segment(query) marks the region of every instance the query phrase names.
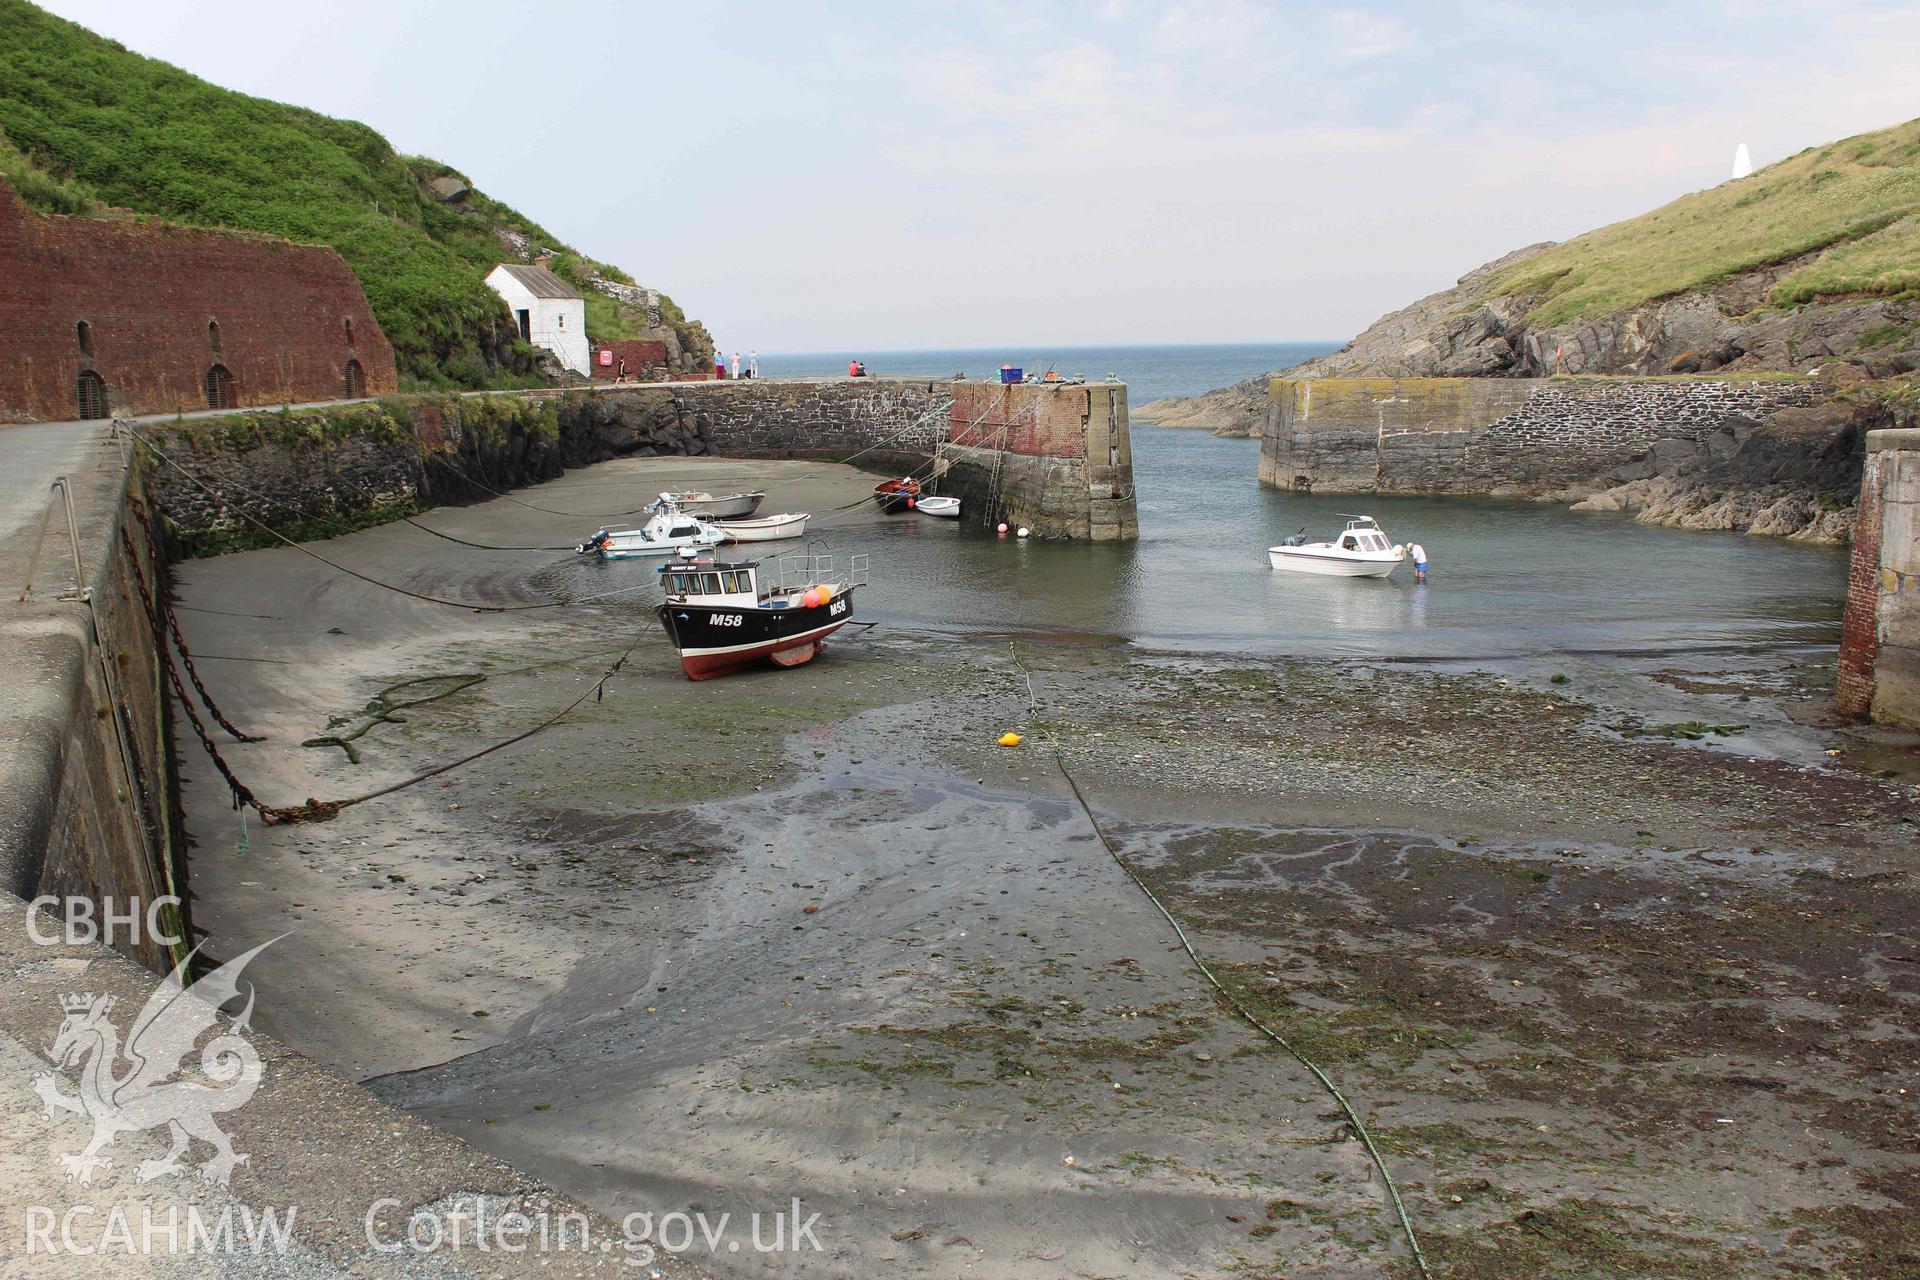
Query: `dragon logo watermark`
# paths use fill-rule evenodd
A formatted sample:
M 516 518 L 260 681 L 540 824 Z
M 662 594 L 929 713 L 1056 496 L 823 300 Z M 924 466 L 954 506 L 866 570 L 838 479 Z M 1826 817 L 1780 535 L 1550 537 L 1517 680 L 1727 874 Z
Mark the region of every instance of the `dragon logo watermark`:
M 83 1150 L 57 1155 L 71 1182 L 91 1183 L 96 1170 L 111 1168 L 111 1158 L 103 1154 L 124 1133 L 167 1127 L 173 1145 L 164 1158 L 141 1161 L 135 1172 L 140 1181 L 179 1175 L 193 1138 L 213 1147 L 213 1156 L 198 1166 L 201 1180 L 224 1186 L 249 1156 L 237 1152 L 214 1118 L 243 1106 L 256 1093 L 265 1072 L 258 1054 L 247 1038 L 254 1002 L 254 987 L 247 983 L 244 1008 L 224 1026 L 219 1010 L 242 996 L 240 977 L 245 967 L 270 941 L 220 966 L 188 987 L 182 980 L 192 955 L 181 961 L 146 1001 L 121 1044 L 120 1030 L 110 1018 L 115 999 L 83 992 L 60 997 L 66 1017 L 47 1056 L 60 1069 L 79 1068 L 78 1095 L 62 1093 L 56 1074 L 43 1070 L 31 1080 L 50 1117 L 64 1111 L 91 1117 L 95 1130 Z M 208 1032 L 217 1032 L 199 1049 L 199 1079 L 186 1074 L 184 1061 Z

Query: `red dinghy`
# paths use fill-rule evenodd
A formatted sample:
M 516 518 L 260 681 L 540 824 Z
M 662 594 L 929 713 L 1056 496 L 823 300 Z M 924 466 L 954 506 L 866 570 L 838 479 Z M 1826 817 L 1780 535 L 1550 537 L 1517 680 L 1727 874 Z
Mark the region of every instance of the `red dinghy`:
M 875 486 L 873 493 L 874 499 L 883 512 L 894 513 L 910 509 L 916 504 L 921 492 L 921 487 L 918 481 L 906 477 L 889 479 Z

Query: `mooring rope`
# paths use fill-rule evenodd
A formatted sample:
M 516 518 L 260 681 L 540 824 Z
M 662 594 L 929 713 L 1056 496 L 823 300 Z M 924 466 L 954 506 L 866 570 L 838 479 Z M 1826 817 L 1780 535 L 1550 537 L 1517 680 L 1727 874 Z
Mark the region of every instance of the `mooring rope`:
M 1048 723 L 1039 719 L 1039 706 L 1031 672 L 1020 659 L 1014 641 L 1009 641 L 1010 658 L 1023 675 L 1027 689 L 1030 725 L 1038 724 L 1047 735 L 1054 762 L 1107 854 L 1171 927 L 1183 951 L 1208 983 L 1246 1023 L 1264 1037 L 1281 1047 L 1308 1070 L 1337 1104 L 1381 1176 L 1414 1261 L 1422 1277 L 1432 1280 L 1432 1274 L 1393 1176 L 1360 1115 L 1327 1073 L 1307 1057 L 1291 1040 L 1258 1017 L 1241 997 L 1228 987 L 1200 955 L 1179 920 L 1109 839 L 1068 765 L 1058 737 Z
M 351 577 L 397 594 L 425 602 L 479 613 L 508 613 L 574 606 L 645 589 L 655 584 L 645 582 L 629 587 L 561 600 L 514 604 L 493 604 L 449 599 L 419 592 L 378 579 L 344 565 L 288 537 L 270 525 L 229 502 L 223 493 L 177 462 L 149 438 L 125 423 L 129 436 L 192 484 L 213 498 L 219 505 L 284 545 Z

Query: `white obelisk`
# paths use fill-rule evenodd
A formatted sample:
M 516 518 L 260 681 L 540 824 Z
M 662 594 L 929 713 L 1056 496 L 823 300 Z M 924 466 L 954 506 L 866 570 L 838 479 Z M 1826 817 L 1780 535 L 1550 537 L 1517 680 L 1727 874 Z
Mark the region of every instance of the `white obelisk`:
M 1732 179 L 1736 180 L 1749 176 L 1753 169 L 1748 143 L 1742 142 L 1737 145 L 1732 168 Z

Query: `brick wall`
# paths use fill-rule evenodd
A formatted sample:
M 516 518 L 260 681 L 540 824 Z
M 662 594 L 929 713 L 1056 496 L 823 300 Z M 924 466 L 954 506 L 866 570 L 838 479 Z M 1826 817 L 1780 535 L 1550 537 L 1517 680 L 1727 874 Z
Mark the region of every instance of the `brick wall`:
M 1714 435 L 1738 420 L 1757 422 L 1785 407 L 1813 404 L 1819 389 L 1812 380 L 1508 379 L 1480 378 L 1328 379 L 1276 379 L 1272 384 L 1262 446 L 1261 481 L 1273 486 L 1339 492 L 1384 491 L 1580 498 L 1631 477 L 1632 469 L 1651 455 L 1670 459 L 1705 450 Z
M 626 375 L 629 380 L 639 379 L 644 375 L 650 378 L 657 377 L 664 372 L 668 356 L 666 344 L 660 341 L 632 340 L 616 340 L 596 343 L 592 354 L 591 371 L 592 378 L 611 381 L 619 376 L 622 360 L 625 364 Z M 603 364 L 601 355 L 603 351 L 611 354 L 611 363 Z
M 112 413 L 138 415 L 206 409 L 205 378 L 216 363 L 229 372 L 236 407 L 338 399 L 346 393 L 348 361 L 359 363 L 366 395 L 390 394 L 398 388 L 392 351 L 353 274 L 335 251 L 257 235 L 128 221 L 38 215 L 26 209 L 0 180 L 0 421 L 59 421 L 77 417 L 76 379 L 89 367 L 106 383 Z M 87 325 L 85 351 L 78 325 Z
M 1885 429 L 1869 431 L 1845 609 L 1836 700 L 1843 714 L 1868 715 L 1878 722 L 1920 729 L 1920 429 Z
M 1835 698 L 1842 715 L 1868 716 L 1873 702 L 1875 662 L 1878 654 L 1878 604 L 1881 545 L 1881 499 L 1883 455 L 1869 454 L 1866 460 L 1852 539 L 1847 598 L 1843 611 Z

